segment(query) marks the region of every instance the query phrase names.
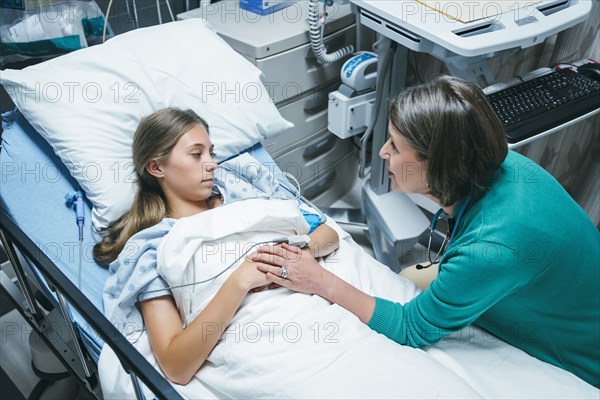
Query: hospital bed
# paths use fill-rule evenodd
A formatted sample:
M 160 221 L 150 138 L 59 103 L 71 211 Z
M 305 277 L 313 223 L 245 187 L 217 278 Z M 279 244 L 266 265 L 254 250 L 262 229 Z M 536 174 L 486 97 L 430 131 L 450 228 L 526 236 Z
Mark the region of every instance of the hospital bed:
M 565 371 L 542 362 L 496 339 L 474 327 L 470 327 L 435 345 L 423 350 L 400 346 L 373 332 L 342 309 L 313 296 L 282 296 L 283 290 L 261 293 L 256 296 L 278 296 L 282 303 L 292 298 L 331 313 L 340 333 L 339 340 L 311 350 L 316 353 L 276 353 L 280 356 L 271 366 L 281 373 L 279 380 L 282 385 L 267 384 L 249 373 L 264 363 L 259 354 L 273 356 L 274 345 L 269 344 L 251 347 L 256 357 L 244 352 L 250 349 L 234 342 L 218 344 L 237 348 L 236 354 L 230 353 L 222 365 L 221 375 L 206 378 L 203 366 L 192 385 L 175 387 L 158 371 L 146 338 L 138 338 L 132 343 L 102 315 L 102 290 L 108 271 L 93 261 L 90 250 L 98 237 L 90 223 L 92 212 L 89 201 L 85 203 L 84 240 L 80 249 L 75 212 L 65 204 L 64 196 L 75 191 L 81 183 L 72 178 L 74 174 L 55 153 L 57 146 L 52 147 L 19 111 L 3 115 L 2 149 L 0 153 L 2 176 L 0 227 L 2 241 L 16 270 L 18 284 L 2 273 L 2 288 L 36 331 L 42 335 L 71 372 L 98 398 L 146 397 L 173 398 L 188 397 L 373 397 L 431 397 L 436 393 L 443 397 L 598 398 L 598 390 Z M 368 255 L 333 222 L 328 221 L 340 235 L 340 251 L 325 265 L 349 282 L 371 294 L 405 303 L 419 292 L 412 283 L 398 276 Z M 262 163 L 273 165 L 268 153 L 258 144 L 253 143 L 246 150 Z M 40 295 L 49 300 L 51 311 L 40 307 Z M 98 373 L 102 379 L 103 394 L 98 383 Z M 262 370 L 262 376 L 269 377 L 270 370 Z M 185 27 L 201 22 L 187 21 Z M 66 326 L 59 322 L 61 317 L 66 320 Z
M 83 247 L 81 286 L 78 287 L 79 258 L 78 233 L 73 210 L 65 205 L 64 195 L 76 191 L 77 184 L 51 148 L 17 110 L 3 115 L 2 149 L 0 155 L 2 170 L 2 189 L 0 193 L 0 221 L 2 244 L 8 255 L 19 281 L 13 282 L 5 272 L 1 272 L 2 288 L 25 319 L 43 338 L 68 370 L 89 390 L 101 399 L 96 368 L 102 346 L 106 343 L 115 349 L 124 367 L 135 375 L 142 375 L 155 393 L 166 398 L 175 398 L 179 396 L 135 350 L 102 314 L 102 296 L 103 284 L 108 274 L 107 269 L 94 262 L 91 253 L 95 235 L 90 224 L 86 225 Z M 85 219 L 91 220 L 91 207 L 85 203 Z

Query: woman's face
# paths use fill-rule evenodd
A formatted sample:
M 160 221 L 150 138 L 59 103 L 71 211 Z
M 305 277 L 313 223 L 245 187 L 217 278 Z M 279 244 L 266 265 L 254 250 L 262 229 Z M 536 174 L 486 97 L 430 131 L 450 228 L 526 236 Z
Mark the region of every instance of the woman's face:
M 390 136 L 388 140 L 381 149 L 379 153 L 380 157 L 387 161 L 388 175 L 390 176 L 392 188 L 395 191 L 424 194 L 428 193 L 426 163 L 418 159 L 417 152 L 411 147 L 403 136 L 398 131 L 393 124 L 389 123 L 388 128 Z
M 154 166 L 157 170 L 153 175 L 157 177 L 164 193 L 171 206 L 182 203 L 195 204 L 202 202 L 210 197 L 214 181 L 214 172 L 217 166 L 213 158 L 213 148 L 206 129 L 201 125 L 196 125 L 180 138 L 165 161 L 157 162 Z

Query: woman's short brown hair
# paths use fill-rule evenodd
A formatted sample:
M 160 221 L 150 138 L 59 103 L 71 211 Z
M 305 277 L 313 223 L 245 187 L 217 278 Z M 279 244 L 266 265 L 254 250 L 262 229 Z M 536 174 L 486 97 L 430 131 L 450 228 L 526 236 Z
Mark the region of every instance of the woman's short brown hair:
M 489 104 L 486 97 L 478 87 L 464 80 L 448 76 L 442 76 L 430 82 L 408 88 L 390 102 L 388 113 L 392 124 L 417 153 L 420 160 L 426 162 L 428 183 L 431 195 L 440 200 L 442 206 L 449 206 L 470 195 L 478 188 L 486 188 L 491 177 L 505 158 L 508 150 L 505 133 L 501 123 Z

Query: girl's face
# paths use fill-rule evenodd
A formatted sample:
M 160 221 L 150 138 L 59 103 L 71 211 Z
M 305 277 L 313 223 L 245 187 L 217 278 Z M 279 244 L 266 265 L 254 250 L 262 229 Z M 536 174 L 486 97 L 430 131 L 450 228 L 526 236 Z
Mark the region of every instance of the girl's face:
M 217 165 L 213 159 L 213 147 L 206 130 L 202 125 L 196 125 L 180 138 L 165 161 L 150 161 L 147 166 L 149 172 L 157 178 L 172 211 L 178 212 L 174 209 L 183 205 L 205 207 L 205 200 L 211 196 L 214 180 L 214 175 Z
M 418 159 L 417 152 L 411 147 L 403 136 L 398 131 L 390 122 L 388 127 L 390 135 L 388 140 L 381 149 L 379 153 L 380 157 L 387 161 L 388 174 L 390 177 L 393 191 L 425 194 L 429 192 L 427 185 L 427 176 L 426 163 Z

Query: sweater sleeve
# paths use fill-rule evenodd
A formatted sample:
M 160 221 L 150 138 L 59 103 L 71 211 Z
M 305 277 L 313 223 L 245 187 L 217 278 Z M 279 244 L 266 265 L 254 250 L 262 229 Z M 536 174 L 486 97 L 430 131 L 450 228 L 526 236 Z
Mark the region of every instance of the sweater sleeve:
M 528 276 L 527 267 L 521 266 L 517 263 L 514 251 L 507 247 L 498 244 L 481 242 L 465 246 L 456 246 L 449 250 L 440 264 L 440 272 L 429 288 L 404 305 L 376 297 L 375 309 L 368 325 L 374 330 L 401 344 L 405 344 L 414 347 L 420 347 L 432 344 L 440 339 L 469 325 L 498 301 L 523 285 Z

